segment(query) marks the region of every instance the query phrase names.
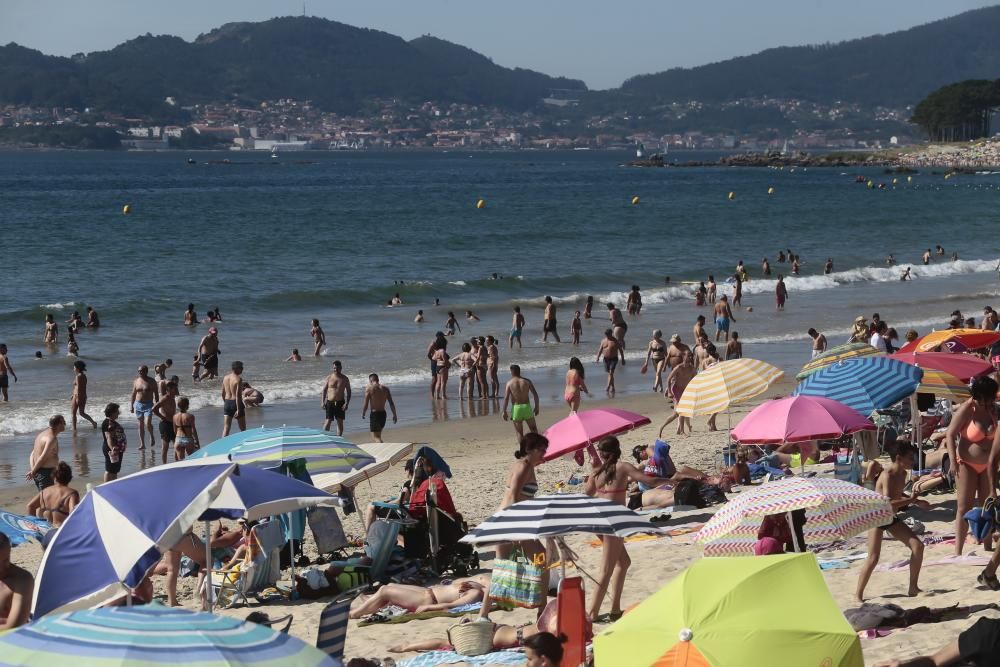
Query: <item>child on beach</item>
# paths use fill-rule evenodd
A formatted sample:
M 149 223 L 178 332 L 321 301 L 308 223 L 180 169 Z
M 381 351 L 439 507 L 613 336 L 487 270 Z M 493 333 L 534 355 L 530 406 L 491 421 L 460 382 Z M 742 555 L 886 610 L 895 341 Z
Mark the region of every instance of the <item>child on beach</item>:
M 918 581 L 923 555 L 924 545 L 909 527 L 897 516 L 889 524 L 871 529 L 868 535 L 868 556 L 860 571 L 856 592 L 857 602 L 863 602 L 865 589 L 872 573 L 880 558 L 884 530 L 888 531 L 892 537 L 907 544 L 911 551 L 908 595 L 912 597 L 919 594 Z M 930 508 L 929 503 L 916 497 L 915 493 L 903 498 L 903 491 L 908 473 L 912 468 L 915 450 L 913 446 L 905 442 L 898 443 L 892 457 L 892 463 L 887 466 L 876 482 L 876 491 L 889 499 L 894 513 L 908 506 L 912 505 L 925 509 Z
M 193 362 L 191 371 L 192 375 L 192 380 L 195 382 L 199 381 L 200 371 L 201 366 L 200 357 L 197 353 L 193 357 Z
M 572 344 L 577 345 L 579 344 L 582 331 L 581 311 L 577 310 L 571 323 L 571 334 Z

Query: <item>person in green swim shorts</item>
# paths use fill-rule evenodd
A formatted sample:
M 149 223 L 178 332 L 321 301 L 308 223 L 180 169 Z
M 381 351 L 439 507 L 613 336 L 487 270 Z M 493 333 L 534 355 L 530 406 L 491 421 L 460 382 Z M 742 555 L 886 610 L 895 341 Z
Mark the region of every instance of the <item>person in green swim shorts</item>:
M 525 378 L 521 377 L 519 365 L 510 365 L 511 379 L 506 383 L 502 415 L 504 421 L 512 420 L 519 442 L 524 434 L 522 425 L 526 422 L 531 433 L 538 433 L 535 418 L 539 413 L 539 396 L 532 382 Z M 529 402 L 529 397 L 533 400 L 534 408 Z M 511 410 L 508 416 L 508 406 L 512 404 Z

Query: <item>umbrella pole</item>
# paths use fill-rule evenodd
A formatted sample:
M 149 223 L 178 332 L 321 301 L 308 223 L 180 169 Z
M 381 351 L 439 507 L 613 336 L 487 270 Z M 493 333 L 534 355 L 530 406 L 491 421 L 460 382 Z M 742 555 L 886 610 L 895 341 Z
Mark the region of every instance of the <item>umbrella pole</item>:
M 204 520 L 205 538 L 205 548 L 206 564 L 204 571 L 206 577 L 204 581 L 207 609 L 209 613 L 213 613 L 213 594 L 211 582 L 212 566 L 213 564 L 211 550 L 211 534 L 210 521 Z
M 916 462 L 918 470 L 922 470 L 922 453 L 920 445 L 920 414 L 917 400 L 916 393 L 910 395 L 911 419 L 912 423 L 911 428 L 911 440 L 913 445 L 916 449 L 917 454 L 917 458 Z
M 291 583 L 289 595 L 289 600 L 296 599 L 295 564 L 294 541 L 293 512 L 287 513 L 289 533 L 291 537 L 288 542 L 289 544 Z M 293 477 L 290 470 L 290 467 L 286 465 L 286 477 Z
M 793 519 L 791 510 L 790 512 L 786 512 L 786 518 L 792 535 L 793 545 L 796 553 L 801 553 L 803 550 L 799 543 L 798 538 Z

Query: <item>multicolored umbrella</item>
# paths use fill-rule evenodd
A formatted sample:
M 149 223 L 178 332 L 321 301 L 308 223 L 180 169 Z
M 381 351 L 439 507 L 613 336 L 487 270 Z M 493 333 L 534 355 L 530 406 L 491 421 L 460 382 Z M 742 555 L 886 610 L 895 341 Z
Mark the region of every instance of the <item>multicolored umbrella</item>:
M 360 445 L 362 450 L 374 457 L 374 462 L 352 472 L 342 473 L 326 473 L 312 476 L 313 485 L 332 493 L 336 492 L 342 487 L 353 487 L 360 483 L 386 471 L 400 461 L 408 457 L 413 451 L 414 443 L 369 443 Z
M 933 394 L 938 397 L 960 402 L 967 400 L 971 394 L 968 386 L 956 377 L 946 372 L 933 369 L 923 370 L 923 377 L 917 391 L 921 393 Z
M 838 401 L 864 415 L 870 414 L 876 410 L 886 408 L 902 400 L 916 391 L 924 372 L 918 367 L 883 356 L 850 359 L 830 364 L 806 377 L 793 391 L 793 395 L 820 396 Z
M 873 356 L 884 354 L 877 349 L 865 342 L 855 342 L 831 348 L 802 367 L 796 378 L 800 380 L 821 369 L 833 363 L 853 358 Z
M 664 587 L 652 595 L 594 638 L 595 663 L 603 667 L 768 667 L 780 666 L 861 667 L 865 664 L 859 639 L 832 597 L 813 554 L 792 554 L 746 559 L 715 558 L 698 560 Z
M 723 506 L 696 535 L 696 542 L 704 544 L 706 556 L 753 556 L 759 527 L 765 516 L 805 509 L 806 522 L 803 530 L 806 543 L 823 543 L 851 537 L 878 526 L 886 525 L 892 521 L 893 513 L 889 499 L 875 492 L 852 483 L 835 479 L 790 477 L 774 481 L 744 492 Z
M 994 371 L 990 363 L 978 357 L 967 354 L 956 354 L 944 352 L 897 352 L 889 357 L 913 365 L 926 369 L 938 370 L 953 375 L 961 381 L 967 381 L 973 377 Z
M 151 667 L 172 665 L 274 667 L 332 667 L 335 663 L 323 652 L 290 635 L 272 630 L 268 627 L 234 618 L 153 605 L 103 608 L 46 616 L 0 637 L 0 663 L 28 667 L 48 667 L 52 665 L 73 664 L 107 667 Z
M 962 328 L 958 329 L 947 329 L 930 333 L 904 346 L 899 352 L 927 352 L 937 350 L 944 352 L 956 353 L 979 349 L 990 346 L 1000 341 L 1000 332 L 977 329 Z
M 875 426 L 861 413 L 835 400 L 814 396 L 793 396 L 764 402 L 744 417 L 732 431 L 731 438 L 743 444 L 775 444 L 833 438 L 864 430 L 874 430 Z
M 544 433 L 549 442 L 544 460 L 550 461 L 568 453 L 582 449 L 606 436 L 619 434 L 650 423 L 650 419 L 640 414 L 620 409 L 600 408 L 571 413 L 571 414 L 548 428 Z
M 353 471 L 375 462 L 375 458 L 354 444 L 327 431 L 301 427 L 265 428 L 241 440 L 234 441 L 232 437 L 213 443 L 199 452 L 200 456 L 227 455 L 234 462 L 250 463 L 262 467 L 276 467 L 282 463 L 297 460 L 304 460 L 310 475 Z
M 688 384 L 675 409 L 677 413 L 687 417 L 698 415 L 708 415 L 721 412 L 732 404 L 754 397 L 766 391 L 771 384 L 781 378 L 785 374 L 780 369 L 765 362 L 748 358 L 723 361 L 698 373 Z

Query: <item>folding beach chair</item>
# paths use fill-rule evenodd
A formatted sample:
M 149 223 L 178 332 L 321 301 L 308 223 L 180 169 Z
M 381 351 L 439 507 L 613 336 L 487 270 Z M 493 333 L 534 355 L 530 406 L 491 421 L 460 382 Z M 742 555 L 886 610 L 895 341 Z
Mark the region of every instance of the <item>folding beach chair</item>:
M 335 508 L 315 506 L 307 510 L 307 519 L 319 554 L 330 554 L 338 551 L 349 545 L 339 516 Z
M 350 606 L 356 595 L 356 591 L 340 597 L 326 606 L 322 611 L 320 617 L 316 645 L 318 649 L 325 652 L 338 664 L 342 662 L 348 627 L 348 617 Z
M 279 552 L 285 540 L 282 525 L 279 521 L 273 520 L 258 524 L 251 529 L 249 539 L 256 540 L 259 550 L 255 558 L 242 564 L 238 572 L 228 571 L 210 571 L 210 579 L 211 593 L 216 601 L 217 607 L 230 608 L 241 602 L 248 605 L 248 594 L 274 586 L 280 577 L 279 562 Z
M 388 571 L 391 558 L 396 547 L 400 529 L 400 523 L 393 520 L 377 519 L 370 525 L 366 534 L 364 548 L 365 556 L 372 561 L 369 565 L 362 564 L 358 558 L 329 562 L 332 566 L 343 567 L 353 566 L 356 571 L 360 569 L 366 572 L 370 581 L 388 582 Z

